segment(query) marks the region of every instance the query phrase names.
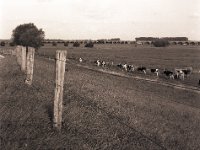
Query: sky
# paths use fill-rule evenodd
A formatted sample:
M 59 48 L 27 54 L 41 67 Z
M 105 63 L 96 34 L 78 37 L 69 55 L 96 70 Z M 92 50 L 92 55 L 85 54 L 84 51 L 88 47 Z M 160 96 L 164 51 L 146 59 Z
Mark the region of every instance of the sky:
M 0 39 L 7 39 L 11 38 L 12 32 L 18 25 L 26 23 L 34 23 L 38 28 L 42 28 L 45 32 L 45 38 L 52 39 L 64 39 L 68 40 L 77 39 L 100 39 L 119 38 L 123 40 L 135 40 L 135 37 L 178 37 L 182 36 L 187 37 L 191 40 L 200 40 L 200 0 L 0 0 Z

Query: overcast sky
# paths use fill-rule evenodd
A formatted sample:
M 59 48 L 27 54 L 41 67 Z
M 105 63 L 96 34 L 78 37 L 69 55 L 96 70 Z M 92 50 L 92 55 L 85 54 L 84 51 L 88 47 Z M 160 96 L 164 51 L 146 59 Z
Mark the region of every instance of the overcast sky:
M 190 40 L 200 40 L 200 0 L 0 0 L 0 39 L 10 38 L 13 30 L 17 25 L 31 22 L 35 24 L 38 28 L 42 28 L 45 32 L 46 38 L 63 39 L 88 39 L 111 38 L 120 38 L 124 40 L 134 40 L 135 37 L 148 36 L 158 37 L 175 36 L 184 36 L 189 37 Z

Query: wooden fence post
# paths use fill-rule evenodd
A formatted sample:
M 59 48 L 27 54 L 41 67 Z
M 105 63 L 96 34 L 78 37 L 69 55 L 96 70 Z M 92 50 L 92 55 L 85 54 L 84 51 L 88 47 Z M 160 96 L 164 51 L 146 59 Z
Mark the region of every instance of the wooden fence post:
M 22 47 L 21 52 L 21 71 L 26 72 L 26 47 Z
M 65 69 L 65 65 L 67 53 L 67 51 L 58 50 L 57 52 L 56 50 L 56 82 L 54 102 L 54 123 L 55 127 L 59 130 L 61 129 L 62 121 L 62 115 L 63 99 L 63 89 L 64 79 Z
M 16 48 L 16 52 L 17 62 L 21 67 L 21 53 L 22 49 L 21 51 L 22 47 L 21 46 L 17 46 Z
M 25 82 L 26 84 L 31 85 L 32 84 L 33 74 L 34 60 L 35 49 L 31 47 L 28 47 L 28 50 L 26 60 L 27 64 L 26 65 L 26 78 Z

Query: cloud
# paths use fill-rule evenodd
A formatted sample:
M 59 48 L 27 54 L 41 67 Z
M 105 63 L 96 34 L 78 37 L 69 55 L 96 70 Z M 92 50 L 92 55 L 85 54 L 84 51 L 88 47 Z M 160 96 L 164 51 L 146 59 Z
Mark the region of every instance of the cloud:
M 37 0 L 37 2 L 44 3 L 48 2 L 52 2 L 54 0 Z
M 189 16 L 192 18 L 199 18 L 200 20 L 200 12 L 195 12 Z

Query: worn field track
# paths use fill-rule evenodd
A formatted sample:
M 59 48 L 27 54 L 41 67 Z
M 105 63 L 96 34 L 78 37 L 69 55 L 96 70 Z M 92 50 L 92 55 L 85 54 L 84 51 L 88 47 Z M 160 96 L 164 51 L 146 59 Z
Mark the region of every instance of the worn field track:
M 177 84 L 164 81 L 159 81 L 159 79 L 152 79 L 146 78 L 139 76 L 134 76 L 136 75 L 132 76 L 128 75 L 118 72 L 102 69 L 103 68 L 95 69 L 94 68 L 84 65 L 78 64 L 69 60 L 68 58 L 67 61 L 68 62 L 70 62 L 70 64 L 80 67 L 84 68 L 89 70 L 96 71 L 112 75 L 121 77 L 130 78 L 136 80 L 140 80 L 145 81 L 151 83 L 153 83 L 165 86 L 170 87 L 177 89 L 178 89 L 194 92 L 200 94 L 200 85 L 199 87 L 195 86 L 181 84 Z M 44 58 L 52 61 L 56 61 L 54 59 L 46 58 Z
M 180 84 L 176 84 L 168 82 L 160 81 L 157 79 L 152 79 L 136 76 L 132 76 L 126 75 L 122 73 L 112 71 L 101 69 L 94 69 L 88 66 L 84 66 L 82 65 L 76 64 L 76 66 L 85 68 L 91 70 L 100 72 L 113 75 L 123 77 L 129 78 L 137 80 L 141 80 L 153 83 L 162 85 L 175 88 L 177 89 L 181 89 L 183 90 L 195 92 L 200 94 L 200 88 L 198 87 L 188 85 Z

